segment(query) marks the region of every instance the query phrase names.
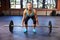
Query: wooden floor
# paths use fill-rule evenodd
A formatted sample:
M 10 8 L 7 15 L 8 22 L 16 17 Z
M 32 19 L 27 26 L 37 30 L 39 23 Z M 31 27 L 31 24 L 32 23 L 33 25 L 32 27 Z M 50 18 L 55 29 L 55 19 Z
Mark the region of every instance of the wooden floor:
M 49 37 L 48 32 L 49 32 L 48 27 L 36 27 L 36 31 L 37 31 L 35 35 L 32 30 L 33 30 L 33 27 L 28 27 L 28 33 L 26 34 L 23 32 L 24 28 L 25 27 L 14 27 L 14 31 L 13 29 L 14 33 L 13 34 L 9 32 L 9 28 L 7 27 L 3 27 L 3 25 L 8 25 L 11 19 L 12 20 L 14 21 L 14 24 L 19 25 L 20 24 L 21 26 L 22 16 L 2 16 L 4 17 L 0 17 L 0 40 L 60 40 L 60 29 L 59 25 L 60 27 L 60 17 L 56 17 L 44 16 L 38 16 L 39 24 L 42 26 L 48 26 L 48 22 L 51 21 L 53 26 L 55 27 L 59 27 L 59 28 L 53 28 L 51 35 Z M 32 25 L 33 23 L 34 22 L 30 19 L 28 22 L 28 25 Z

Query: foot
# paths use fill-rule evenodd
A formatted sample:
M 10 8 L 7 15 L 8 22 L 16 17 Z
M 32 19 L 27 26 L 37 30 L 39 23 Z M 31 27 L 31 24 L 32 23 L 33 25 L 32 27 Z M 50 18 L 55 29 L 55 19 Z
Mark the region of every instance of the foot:
M 27 31 L 27 29 L 24 29 L 24 33 L 28 32 Z
M 36 31 L 37 30 L 33 29 L 33 32 L 36 33 Z

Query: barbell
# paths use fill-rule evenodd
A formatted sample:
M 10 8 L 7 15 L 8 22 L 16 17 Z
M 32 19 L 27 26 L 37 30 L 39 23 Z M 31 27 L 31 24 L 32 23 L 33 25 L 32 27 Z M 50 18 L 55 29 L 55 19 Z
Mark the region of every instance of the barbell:
M 9 24 L 10 25 L 2 25 L 5 27 L 9 27 L 9 31 L 12 33 L 13 33 L 13 28 L 16 27 L 22 27 L 22 25 L 14 25 L 14 23 L 12 19 Z M 48 26 L 35 26 L 38 27 L 48 27 L 49 30 L 49 34 L 51 34 L 52 30 L 52 23 L 53 22 L 49 21 Z M 27 26 L 30 27 L 34 27 L 32 26 Z

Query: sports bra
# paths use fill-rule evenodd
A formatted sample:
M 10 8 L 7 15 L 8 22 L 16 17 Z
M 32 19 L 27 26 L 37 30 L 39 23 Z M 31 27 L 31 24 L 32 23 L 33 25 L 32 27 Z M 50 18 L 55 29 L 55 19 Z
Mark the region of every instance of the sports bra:
M 32 9 L 32 13 L 29 15 L 27 8 L 26 11 L 26 16 L 34 16 L 34 13 Z

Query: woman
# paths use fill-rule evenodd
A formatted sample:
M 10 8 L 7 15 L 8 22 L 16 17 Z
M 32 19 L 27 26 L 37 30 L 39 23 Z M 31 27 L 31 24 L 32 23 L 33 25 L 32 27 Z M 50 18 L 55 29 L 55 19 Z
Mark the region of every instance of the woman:
M 36 10 L 32 8 L 32 3 L 30 2 L 27 3 L 27 8 L 25 9 L 23 13 L 22 24 L 23 26 L 25 23 L 25 27 L 24 32 L 27 32 L 28 25 L 27 24 L 29 19 L 31 18 L 33 21 L 33 31 L 35 34 L 36 30 L 35 29 L 37 23 L 38 25 L 38 21 L 37 12 Z

